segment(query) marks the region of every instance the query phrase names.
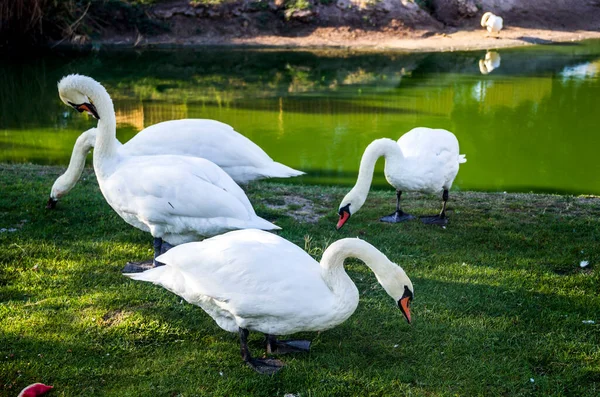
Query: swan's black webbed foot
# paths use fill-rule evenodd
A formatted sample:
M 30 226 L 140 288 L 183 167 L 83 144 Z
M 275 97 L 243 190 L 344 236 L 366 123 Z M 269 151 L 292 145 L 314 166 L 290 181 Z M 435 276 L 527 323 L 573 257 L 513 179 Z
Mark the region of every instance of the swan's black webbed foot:
M 269 359 L 271 358 L 259 359 L 251 358 L 246 361 L 247 365 L 254 369 L 258 373 L 267 375 L 271 375 L 277 373 L 284 366 L 283 362 L 277 359 Z
M 127 262 L 127 263 L 124 268 L 123 267 L 122 273 L 137 273 L 146 271 L 155 267 L 154 261 L 152 260 L 147 260 L 149 261 L 137 262 Z
M 448 219 L 446 216 L 436 215 L 434 216 L 426 216 L 420 217 L 421 222 L 425 224 L 435 225 L 442 226 L 446 226 L 448 223 Z
M 388 223 L 399 223 L 411 220 L 415 218 L 414 216 L 409 214 L 402 211 L 398 211 L 394 213 L 384 217 L 380 218 L 380 221 Z
M 247 343 L 249 332 L 248 330 L 240 327 L 238 332 L 240 337 L 240 349 L 242 358 L 246 364 L 253 368 L 257 372 L 261 374 L 266 374 L 271 375 L 276 373 L 284 366 L 283 362 L 277 359 L 271 359 L 267 358 L 261 359 L 256 359 L 251 357 Z
M 277 340 L 275 336 L 271 335 L 266 335 L 266 348 L 267 354 L 275 353 L 277 354 L 296 353 L 300 352 L 304 353 L 310 351 L 310 346 L 311 342 L 306 340 Z

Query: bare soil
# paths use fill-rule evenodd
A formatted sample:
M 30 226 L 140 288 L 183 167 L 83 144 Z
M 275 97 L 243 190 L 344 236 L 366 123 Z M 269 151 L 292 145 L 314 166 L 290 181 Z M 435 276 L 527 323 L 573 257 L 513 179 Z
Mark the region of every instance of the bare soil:
M 128 32 L 107 28 L 99 40 L 101 44 L 123 46 L 237 45 L 271 47 L 336 47 L 380 50 L 389 49 L 417 51 L 484 49 L 581 40 L 591 38 L 600 38 L 600 0 L 429 0 L 430 8 L 425 10 L 410 0 L 334 0 L 326 5 L 315 2 L 310 10 L 287 10 L 282 0 L 273 0 L 262 2 L 246 0 L 235 1 L 219 6 L 196 5 L 184 0 L 174 0 L 147 7 L 147 16 L 168 29 L 166 33 L 152 32 L 146 33 Z M 499 38 L 487 37 L 487 32 L 478 24 L 485 11 L 491 11 L 504 18 L 504 27 Z M 72 43 L 85 44 L 87 39 L 83 37 L 72 37 Z

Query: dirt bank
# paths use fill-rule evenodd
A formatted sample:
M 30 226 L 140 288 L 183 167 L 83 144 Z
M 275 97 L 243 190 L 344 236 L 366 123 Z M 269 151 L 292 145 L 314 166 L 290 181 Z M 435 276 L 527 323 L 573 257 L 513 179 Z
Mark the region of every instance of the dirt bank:
M 117 22 L 127 16 L 116 13 L 113 24 L 105 24 L 93 40 L 87 34 L 78 34 L 76 30 L 61 43 L 127 46 L 232 45 L 291 47 L 347 47 L 369 49 L 394 49 L 418 51 L 496 48 L 600 38 L 600 0 L 424 0 L 416 2 L 409 0 L 266 0 L 239 0 L 215 5 L 184 0 L 162 1 L 144 7 L 145 25 L 156 27 L 140 29 L 134 24 L 125 29 Z M 487 37 L 478 22 L 485 11 L 491 11 L 503 17 L 505 27 L 498 38 Z M 81 18 L 82 24 L 88 18 L 98 24 L 92 15 Z

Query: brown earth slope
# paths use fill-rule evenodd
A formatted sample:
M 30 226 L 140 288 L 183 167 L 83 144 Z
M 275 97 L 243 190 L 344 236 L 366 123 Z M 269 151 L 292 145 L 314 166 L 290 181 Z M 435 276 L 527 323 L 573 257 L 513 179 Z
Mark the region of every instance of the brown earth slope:
M 108 23 L 103 24 L 101 35 L 93 41 L 100 44 L 129 46 L 194 45 L 220 45 L 297 46 L 329 46 L 379 49 L 442 50 L 506 47 L 536 43 L 577 40 L 588 38 L 600 38 L 600 0 L 424 0 L 419 2 L 424 8 L 410 0 L 308 0 L 303 9 L 291 7 L 289 2 L 282 0 L 244 0 L 230 1 L 217 6 L 201 4 L 185 0 L 161 1 L 145 8 L 145 15 L 153 22 L 165 28 L 163 32 L 145 32 L 126 30 Z M 491 11 L 503 17 L 505 26 L 499 38 L 484 37 L 486 33 L 479 25 L 481 14 Z M 92 42 L 86 35 L 72 34 L 64 43 L 84 44 Z

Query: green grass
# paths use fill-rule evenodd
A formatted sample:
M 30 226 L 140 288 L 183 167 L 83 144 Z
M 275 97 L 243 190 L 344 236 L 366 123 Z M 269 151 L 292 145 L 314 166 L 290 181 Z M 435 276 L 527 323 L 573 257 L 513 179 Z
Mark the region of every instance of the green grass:
M 280 234 L 318 257 L 326 245 L 342 237 L 358 236 L 370 242 L 403 267 L 414 282 L 413 324 L 409 326 L 368 268 L 357 261 L 348 261 L 346 268 L 360 290 L 360 305 L 350 320 L 327 332 L 299 335 L 313 340 L 312 352 L 282 357 L 287 366 L 274 377 L 259 376 L 241 362 L 237 336 L 223 331 L 202 311 L 161 288 L 124 278 L 119 272 L 126 261 L 146 259 L 151 255 L 151 237 L 127 225 L 104 202 L 91 171 L 86 169 L 83 181 L 52 211 L 43 209 L 53 180 L 63 169 L 55 167 L 0 165 L 0 228 L 17 230 L 0 232 L 0 396 L 15 396 L 24 385 L 40 381 L 56 386 L 52 396 L 104 395 L 112 396 L 284 396 L 287 392 L 299 396 L 553 395 L 592 396 L 600 393 L 600 282 L 597 268 L 600 258 L 600 199 L 592 197 L 456 192 L 450 193 L 451 223 L 445 230 L 413 222 L 397 225 L 381 224 L 377 218 L 392 211 L 395 194 L 390 190 L 372 192 L 364 208 L 338 233 L 334 229 L 337 205 L 348 188 L 260 183 L 250 185 L 249 196 L 259 214 L 283 227 Z M 316 223 L 297 222 L 293 217 L 296 205 L 281 206 L 283 194 L 313 201 L 314 211 L 325 215 Z M 419 216 L 439 210 L 439 197 L 406 194 L 405 209 Z M 263 336 L 251 333 L 251 347 L 258 356 Z M 591 263 L 585 270 L 578 265 L 584 259 Z

